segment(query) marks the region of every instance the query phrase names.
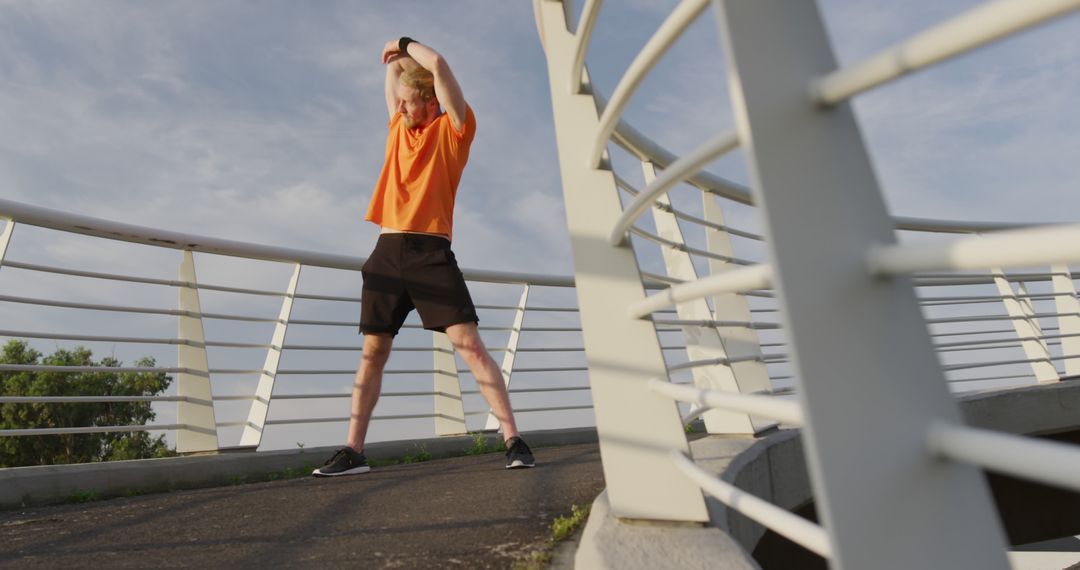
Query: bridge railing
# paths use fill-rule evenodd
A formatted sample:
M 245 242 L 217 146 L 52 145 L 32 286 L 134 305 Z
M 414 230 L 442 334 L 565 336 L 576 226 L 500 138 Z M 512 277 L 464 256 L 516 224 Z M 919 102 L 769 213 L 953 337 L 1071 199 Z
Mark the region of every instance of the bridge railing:
M 587 1 L 575 26 L 572 2 L 533 0 L 546 57 L 586 349 L 612 514 L 623 519 L 706 521 L 701 490 L 830 560 L 836 567 L 1006 567 L 1003 535 L 979 469 L 986 468 L 1071 489 L 1080 488 L 1080 452 L 1066 446 L 963 426 L 950 391 L 1005 383 L 1052 382 L 1077 372 L 1078 298 L 1068 263 L 1080 261 L 1080 226 L 1017 228 L 1006 225 L 893 218 L 887 213 L 848 99 L 860 92 L 1079 8 L 1078 0 L 995 0 L 844 70 L 837 67 L 815 3 L 783 1 L 683 0 L 631 62 L 608 101 L 598 93 L 584 64 L 601 2 Z M 633 94 L 671 45 L 710 6 L 715 7 L 725 51 L 736 126 L 677 158 L 628 125 L 621 116 Z M 759 500 L 702 471 L 689 458 L 676 401 L 692 405 L 713 433 L 756 433 L 777 422 L 801 427 L 821 525 L 813 524 Z M 683 327 L 696 387 L 675 386 L 669 379 L 654 324 Z M 753 189 L 701 172 L 705 165 L 739 148 L 748 158 Z M 726 224 L 716 199 L 755 207 L 760 230 Z M 642 163 L 645 186 L 635 189 L 609 142 L 614 142 Z M 703 205 L 676 208 L 668 193 L 688 185 L 703 191 Z M 944 243 L 910 238 L 910 232 L 972 234 Z M 687 246 L 680 224 L 697 225 L 705 246 Z M 672 287 L 648 296 L 641 283 L 644 278 L 666 280 Z M 779 387 L 776 366 L 789 366 L 792 384 Z M 757 254 L 734 254 L 733 237 Z M 654 271 L 657 244 L 666 273 Z M 780 318 L 762 322 L 753 315 L 770 311 Z M 891 522 L 885 528 L 865 523 L 884 516 Z M 652 211 L 654 232 L 645 227 L 644 213 Z M 673 309 L 677 319 L 660 318 L 656 311 Z M 770 329 L 783 336 L 764 340 Z
M 176 346 L 175 365 L 112 367 L 113 372 L 163 373 L 175 375 L 175 392 L 155 396 L 2 394 L 0 403 L 36 405 L 118 402 L 176 403 L 176 412 L 156 406 L 160 416 L 175 416 L 175 420 L 150 425 L 24 426 L 0 430 L 0 438 L 149 430 L 175 432 L 177 451 L 188 452 L 259 447 L 268 429 L 309 430 L 284 439 L 290 442 L 314 437 L 332 443 L 349 418 L 326 413 L 346 410 L 362 340 L 358 334 L 360 269 L 365 259 L 194 236 L 102 220 L 0 200 L 0 220 L 7 220 L 0 234 L 0 337 L 29 340 L 157 350 Z M 465 269 L 481 316 L 481 333 L 500 364 L 521 424 L 544 427 L 591 425 L 591 405 L 573 296 L 571 278 Z M 459 377 L 472 373 L 459 366 L 446 335 L 427 331 L 410 319 L 396 343 L 394 360 L 386 372 L 390 378 L 371 431 L 385 439 L 408 439 L 499 428 L 475 388 L 462 389 Z M 182 252 L 176 280 L 99 267 L 94 272 L 41 259 L 19 260 L 19 252 L 44 256 L 35 236 L 27 235 L 25 249 L 20 249 L 17 229 L 54 236 L 83 234 L 101 241 L 143 244 L 157 260 L 174 250 Z M 102 370 L 94 367 L 0 364 L 0 374 L 25 372 L 74 374 Z M 179 293 L 175 306 L 138 302 L 146 288 Z M 215 266 L 240 267 L 217 276 L 225 282 L 196 278 L 197 258 L 213 273 Z M 140 334 L 147 330 L 159 330 L 171 320 L 178 335 Z M 236 273 L 253 273 L 247 284 L 235 285 Z M 208 300 L 222 310 L 203 310 Z M 308 287 L 301 287 L 301 272 L 308 276 Z M 228 263 L 215 263 L 217 256 L 228 256 Z M 96 248 L 92 239 L 82 247 Z

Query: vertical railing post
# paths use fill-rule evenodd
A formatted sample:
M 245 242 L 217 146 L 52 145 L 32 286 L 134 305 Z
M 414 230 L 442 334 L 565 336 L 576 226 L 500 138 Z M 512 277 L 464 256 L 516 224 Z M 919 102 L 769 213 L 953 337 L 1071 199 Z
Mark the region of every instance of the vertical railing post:
M 1069 269 L 1067 265 L 1056 265 L 1051 267 L 1052 275 L 1052 283 L 1056 310 L 1058 314 L 1059 332 L 1061 336 L 1061 352 L 1063 357 L 1065 374 L 1072 377 L 1080 376 L 1080 304 L 1074 282 Z
M 739 360 L 746 358 L 758 358 L 763 356 L 759 337 L 757 331 L 751 328 L 733 327 L 718 327 L 717 331 L 723 340 L 731 358 Z M 747 296 L 734 293 L 713 295 L 715 319 L 748 322 L 752 321 L 752 314 Z M 772 388 L 767 365 L 759 359 L 735 362 L 734 369 L 741 386 L 748 387 L 744 391 L 768 389 Z M 731 258 L 736 257 L 729 232 L 707 227 L 705 231 L 708 251 Z M 725 216 L 716 196 L 703 192 L 703 213 L 706 220 L 720 226 L 725 226 Z M 709 259 L 710 274 L 714 275 L 737 268 L 734 263 L 716 259 Z
M 177 395 L 188 399 L 178 403 L 177 422 L 185 426 L 177 432 L 177 451 L 181 453 L 215 451 L 219 448 L 210 376 L 205 344 L 205 337 L 193 255 L 190 250 L 184 250 L 179 272 L 179 280 L 183 283 L 179 288 L 179 338 L 186 343 L 178 345 L 178 367 L 186 370 L 177 374 Z
M 435 434 L 441 436 L 466 434 L 468 430 L 466 425 L 454 346 L 445 333 L 433 332 L 434 393 Z
M 626 309 L 646 296 L 632 246 L 613 248 L 606 239 L 622 211 L 613 171 L 587 164 L 600 124 L 595 98 L 587 86 L 582 93 L 570 93 L 565 79 L 571 73 L 577 41 L 568 28 L 570 2 L 534 1 L 547 60 L 557 145 L 586 357 L 607 492 L 613 515 L 620 518 L 696 521 L 709 520 L 701 490 L 691 485 L 673 485 L 681 476 L 669 459 L 670 450 L 690 453 L 676 403 L 649 390 L 648 380 L 668 377 L 656 329 L 651 323 L 629 317 Z
M 783 0 L 713 0 L 719 12 L 735 121 L 747 155 L 755 202 L 763 218 L 775 288 L 790 349 L 804 421 L 802 434 L 817 510 L 833 548 L 832 568 L 894 570 L 916 568 L 1008 568 L 1004 536 L 985 480 L 978 467 L 936 459 L 928 447 L 928 427 L 931 421 L 963 422 L 947 386 L 909 277 L 877 278 L 868 272 L 868 247 L 896 243 L 896 236 L 850 103 L 823 108 L 810 95 L 814 81 L 837 66 L 816 2 Z
M 295 266 L 285 294 L 259 380 L 240 442 L 240 446 L 258 446 L 261 441 L 282 353 L 283 347 L 299 281 L 302 265 L 298 262 Z
M 1038 382 L 1043 383 L 1057 382 L 1060 377 L 1051 359 L 1051 355 L 1042 334 L 1041 329 L 1028 299 L 1018 296 L 1001 269 L 995 268 L 992 272 L 993 278 L 1016 334 L 1021 340 L 1021 345 L 1027 358 L 1032 360 L 1031 365 L 1034 374 Z M 1026 289 L 1021 285 L 1021 295 L 1026 294 Z
M 503 359 L 501 370 L 506 389 L 509 391 L 512 374 L 523 321 L 525 315 L 529 292 L 529 284 L 524 284 L 523 292 L 518 303 Z M 485 426 L 485 430 L 495 430 L 499 428 L 500 424 L 498 419 L 494 414 L 489 412 Z
M 701 388 L 738 393 L 749 393 L 771 388 L 767 375 L 740 376 L 740 372 L 747 370 L 754 362 L 737 362 L 727 365 L 697 367 L 692 370 L 695 385 Z M 684 326 L 683 330 L 688 359 L 698 361 L 735 357 L 716 328 L 710 327 Z M 702 415 L 708 434 L 753 434 L 775 426 L 775 422 L 753 418 L 747 414 L 712 408 Z M 667 196 L 661 196 L 652 211 L 658 235 L 675 243 L 685 245 L 685 239 Z M 697 281 L 698 276 L 689 252 L 662 245 L 662 256 L 669 276 L 684 281 Z M 704 298 L 677 305 L 676 309 L 679 319 L 709 321 L 715 318 Z M 750 322 L 750 315 L 748 307 L 737 316 L 728 312 L 717 312 L 715 319 Z M 642 162 L 645 182 L 650 185 L 656 178 L 656 168 L 652 162 Z M 744 349 L 741 353 L 745 357 L 751 351 Z M 760 357 L 760 349 L 756 356 Z
M 10 243 L 16 223 L 14 220 L 7 220 L 6 224 L 2 233 L 0 233 L 0 265 L 1 267 L 6 256 L 6 252 Z

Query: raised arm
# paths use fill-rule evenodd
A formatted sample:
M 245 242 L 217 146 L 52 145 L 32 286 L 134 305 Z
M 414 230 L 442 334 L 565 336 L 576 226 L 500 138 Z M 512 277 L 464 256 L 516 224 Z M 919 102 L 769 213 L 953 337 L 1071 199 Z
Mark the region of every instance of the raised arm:
M 406 54 L 402 54 L 399 48 L 399 40 L 392 40 L 384 46 L 383 60 L 391 69 L 394 63 L 407 66 L 411 63 L 415 63 L 431 72 L 434 78 L 434 87 L 437 99 L 450 118 L 455 128 L 460 130 L 464 124 L 466 113 L 466 102 L 461 88 L 447 62 L 440 54 L 428 46 L 412 41 L 406 45 Z M 393 92 L 390 74 L 394 72 L 388 68 L 387 77 L 387 102 L 389 107 L 392 101 L 394 105 L 390 110 L 391 115 L 395 112 L 397 99 Z M 395 83 L 402 70 L 399 69 L 393 79 Z
M 392 42 L 394 45 L 394 53 L 389 56 L 385 48 L 383 54 L 383 60 L 386 65 L 386 75 L 384 88 L 387 107 L 389 117 L 392 118 L 398 109 L 398 100 L 396 88 L 400 77 L 402 73 L 419 65 L 408 56 L 403 56 L 397 53 L 397 46 L 396 42 Z M 386 45 L 389 47 L 390 43 Z

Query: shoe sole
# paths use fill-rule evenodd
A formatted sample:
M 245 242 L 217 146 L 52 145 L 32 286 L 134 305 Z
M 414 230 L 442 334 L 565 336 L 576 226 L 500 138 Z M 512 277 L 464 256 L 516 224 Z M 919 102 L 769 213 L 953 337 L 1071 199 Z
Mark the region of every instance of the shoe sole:
M 528 464 L 520 460 L 516 460 L 510 464 L 506 465 L 506 469 L 511 469 L 530 468 L 535 467 L 535 463 L 530 463 Z
M 315 477 L 332 477 L 350 475 L 366 473 L 370 471 L 370 466 L 363 466 L 336 473 L 327 473 L 321 472 L 318 468 L 311 473 Z

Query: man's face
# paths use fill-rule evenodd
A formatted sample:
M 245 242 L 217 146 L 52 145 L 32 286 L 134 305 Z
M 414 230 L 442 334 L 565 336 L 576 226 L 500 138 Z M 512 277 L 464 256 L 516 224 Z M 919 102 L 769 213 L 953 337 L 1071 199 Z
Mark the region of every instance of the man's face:
M 424 102 L 417 89 L 399 84 L 397 90 L 399 102 L 397 111 L 402 114 L 407 128 L 414 129 L 424 127 L 436 118 L 434 99 Z

